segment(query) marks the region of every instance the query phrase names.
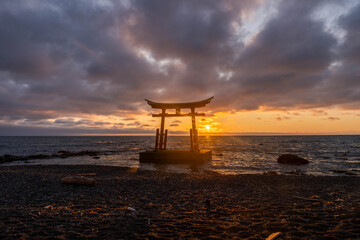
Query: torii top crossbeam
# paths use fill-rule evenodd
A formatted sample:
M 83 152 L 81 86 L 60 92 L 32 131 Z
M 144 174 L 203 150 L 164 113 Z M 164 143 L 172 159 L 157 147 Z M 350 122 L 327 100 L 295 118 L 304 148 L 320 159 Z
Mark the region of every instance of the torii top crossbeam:
M 155 150 L 166 150 L 167 133 L 167 129 L 164 134 L 164 127 L 165 117 L 183 117 L 188 116 L 192 118 L 192 128 L 190 131 L 190 135 L 191 151 L 199 151 L 198 142 L 198 134 L 196 128 L 195 116 L 205 116 L 205 113 L 196 113 L 194 109 L 204 107 L 215 97 L 212 97 L 201 101 L 182 103 L 160 103 L 152 101 L 145 99 L 149 105 L 153 108 L 162 110 L 161 114 L 153 114 L 152 117 L 161 117 L 161 128 L 159 134 L 159 129 L 157 129 L 156 137 Z M 176 109 L 176 114 L 170 114 L 166 113 L 166 109 Z M 192 112 L 185 114 L 181 114 L 181 109 L 190 109 Z
M 212 97 L 201 101 L 182 103 L 160 103 L 151 101 L 147 99 L 144 100 L 153 108 L 158 109 L 178 109 L 185 108 L 183 109 L 199 108 L 207 106 L 205 105 L 211 102 L 211 100 L 215 97 Z

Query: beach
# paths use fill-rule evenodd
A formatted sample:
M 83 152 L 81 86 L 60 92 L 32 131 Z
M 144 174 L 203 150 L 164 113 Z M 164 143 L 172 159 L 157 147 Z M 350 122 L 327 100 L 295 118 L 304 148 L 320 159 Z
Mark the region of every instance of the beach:
M 0 184 L 1 188 L 0 207 L 0 239 L 178 239 L 264 239 L 274 232 L 282 232 L 280 239 L 360 239 L 360 208 L 360 182 L 358 177 L 350 176 L 320 176 L 267 174 L 249 175 L 223 175 L 212 172 L 183 174 L 157 171 L 141 171 L 133 168 L 76 165 L 78 166 L 22 166 L 0 167 Z M 95 178 L 98 185 L 90 186 L 63 185 L 60 179 L 66 176 L 82 176 Z

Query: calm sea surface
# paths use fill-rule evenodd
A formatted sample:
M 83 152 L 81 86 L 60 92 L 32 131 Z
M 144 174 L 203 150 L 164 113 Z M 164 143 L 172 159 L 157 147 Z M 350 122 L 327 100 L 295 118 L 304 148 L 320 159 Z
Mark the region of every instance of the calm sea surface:
M 200 140 L 200 148 L 213 150 L 213 159 L 209 164 L 202 166 L 200 170 L 211 170 L 226 174 L 263 173 L 271 171 L 283 174 L 296 170 L 306 174 L 319 175 L 360 175 L 360 136 L 202 136 Z M 20 161 L 2 164 L 4 166 L 15 165 L 58 164 L 62 165 L 71 164 L 82 164 L 135 167 L 143 169 L 183 172 L 191 171 L 188 166 L 176 165 L 164 165 L 138 164 L 138 152 L 153 149 L 155 137 L 149 136 L 78 136 L 76 137 L 0 137 L 0 156 L 6 154 L 19 155 L 23 156 L 37 154 L 54 154 L 62 150 L 77 152 L 86 150 L 99 151 L 99 160 L 89 156 L 73 157 L 62 159 L 48 159 L 25 161 Z M 277 163 L 277 156 L 286 153 L 295 154 L 312 162 L 308 165 L 300 166 L 281 165 Z M 168 143 L 168 149 L 189 149 L 189 138 L 184 136 L 169 136 Z

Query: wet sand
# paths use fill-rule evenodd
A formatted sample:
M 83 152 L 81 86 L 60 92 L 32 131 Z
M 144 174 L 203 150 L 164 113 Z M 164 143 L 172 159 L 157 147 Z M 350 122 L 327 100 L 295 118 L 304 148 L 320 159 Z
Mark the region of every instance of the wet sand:
M 0 239 L 178 239 L 264 239 L 274 232 L 282 232 L 280 239 L 360 239 L 360 178 L 352 176 L 329 177 L 269 175 L 246 175 L 226 176 L 211 172 L 186 174 L 149 171 L 139 171 L 127 168 L 95 166 L 14 166 L 12 167 L 0 167 Z M 80 175 L 96 178 L 98 183 L 95 187 L 64 185 L 60 183 L 61 178 L 70 175 Z

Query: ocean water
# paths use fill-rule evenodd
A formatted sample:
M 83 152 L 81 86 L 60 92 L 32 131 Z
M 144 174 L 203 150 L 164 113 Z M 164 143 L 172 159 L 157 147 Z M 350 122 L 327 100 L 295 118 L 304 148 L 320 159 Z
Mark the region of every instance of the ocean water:
M 360 135 L 348 136 L 203 136 L 199 138 L 200 148 L 213 150 L 213 161 L 200 167 L 199 171 L 210 170 L 225 174 L 249 174 L 271 172 L 282 174 L 288 174 L 297 173 L 315 175 L 360 175 Z M 0 156 L 7 154 L 24 156 L 38 154 L 54 154 L 62 150 L 74 152 L 85 151 L 98 151 L 100 158 L 96 159 L 91 156 L 82 156 L 66 158 L 42 159 L 37 159 L 25 161 L 16 161 L 0 165 L 5 166 L 13 165 L 56 164 L 64 165 L 71 164 L 83 164 L 134 167 L 142 169 L 181 172 L 187 172 L 192 171 L 190 167 L 185 165 L 172 165 L 140 164 L 138 160 L 138 153 L 147 150 L 151 150 L 154 146 L 155 137 L 151 136 L 80 136 L 72 137 L 0 137 Z M 277 156 L 287 153 L 295 154 L 310 161 L 308 165 L 283 165 L 277 163 Z M 168 149 L 189 149 L 189 137 L 183 136 L 169 136 L 168 141 Z

